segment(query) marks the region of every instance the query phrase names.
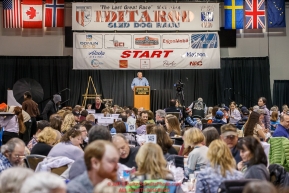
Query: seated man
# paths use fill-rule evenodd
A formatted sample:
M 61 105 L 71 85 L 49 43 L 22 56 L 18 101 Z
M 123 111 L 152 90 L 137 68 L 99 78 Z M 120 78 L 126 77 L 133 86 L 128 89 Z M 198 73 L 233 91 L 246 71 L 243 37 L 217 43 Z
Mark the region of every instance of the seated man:
M 141 119 L 143 120 L 146 125 L 148 121 L 148 111 L 144 110 L 146 111 L 142 111 L 140 114 Z
M 126 166 L 131 168 L 134 167 L 136 168 L 137 166 L 135 160 L 136 155 L 139 149 L 139 147 L 130 147 L 128 141 L 124 135 L 122 134 L 116 134 L 115 136 L 114 134 L 112 141 L 113 143 L 117 148 L 119 152 L 120 156 L 119 163 L 126 165 Z
M 221 138 L 227 145 L 230 149 L 233 156 L 237 164 L 242 160 L 240 156 L 240 152 L 237 148 L 238 139 L 238 135 L 236 126 L 232 124 L 224 124 L 226 125 L 222 125 L 221 130 Z
M 211 123 L 227 124 L 221 119 L 223 119 L 224 113 L 220 110 L 219 109 L 216 113 L 216 116 L 213 118 L 213 122 Z
M 155 116 L 156 124 L 161 124 L 159 125 L 165 126 L 165 122 L 166 112 L 164 110 L 160 109 L 155 112 Z
M 92 193 L 95 186 L 100 183 L 106 178 L 116 182 L 117 178 L 118 165 L 119 155 L 115 146 L 111 142 L 103 140 L 99 140 L 91 143 L 87 146 L 85 150 L 84 157 L 85 163 L 87 170 L 83 173 L 69 182 L 67 186 L 67 193 Z
M 5 170 L 11 167 L 21 166 L 25 157 L 25 146 L 24 142 L 21 139 L 17 138 L 11 138 L 6 144 L 1 147 L 0 160 L 0 173 Z
M 273 137 L 284 137 L 289 138 L 289 112 L 288 110 L 285 114 L 284 112 L 282 116 L 281 114 L 280 123 L 281 124 L 278 124 L 276 129 L 273 134 Z
M 170 102 L 170 106 L 169 107 L 165 109 L 165 111 L 168 115 L 169 112 L 177 112 L 181 113 L 181 109 L 178 107 L 176 107 L 176 100 L 175 99 L 171 99 Z

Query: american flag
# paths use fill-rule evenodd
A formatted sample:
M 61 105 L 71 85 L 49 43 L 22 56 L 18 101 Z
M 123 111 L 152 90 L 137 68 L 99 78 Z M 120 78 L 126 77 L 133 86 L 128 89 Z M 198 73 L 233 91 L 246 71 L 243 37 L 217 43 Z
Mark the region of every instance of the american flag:
M 265 27 L 265 11 L 264 0 L 246 0 L 245 3 L 245 17 L 246 21 L 245 25 L 245 29 L 264 29 Z
M 21 5 L 21 1 L 19 0 L 3 0 L 3 28 L 22 28 L 22 18 Z

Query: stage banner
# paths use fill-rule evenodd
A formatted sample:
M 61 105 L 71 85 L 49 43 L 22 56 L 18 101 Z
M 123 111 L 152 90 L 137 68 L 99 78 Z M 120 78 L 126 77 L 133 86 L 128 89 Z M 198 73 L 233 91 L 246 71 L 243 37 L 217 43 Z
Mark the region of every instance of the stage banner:
M 74 45 L 73 50 L 73 69 L 103 69 L 120 70 L 143 69 L 149 70 L 162 69 L 213 69 L 220 68 L 220 49 L 218 33 L 214 32 L 190 33 L 143 33 L 145 34 L 137 33 L 111 33 L 107 34 L 93 33 L 80 33 L 74 32 L 73 37 L 73 41 Z
M 130 31 L 153 30 L 161 31 L 176 30 L 204 31 L 211 30 L 219 30 L 219 3 L 140 3 L 85 3 L 72 3 L 72 30 L 77 31 Z

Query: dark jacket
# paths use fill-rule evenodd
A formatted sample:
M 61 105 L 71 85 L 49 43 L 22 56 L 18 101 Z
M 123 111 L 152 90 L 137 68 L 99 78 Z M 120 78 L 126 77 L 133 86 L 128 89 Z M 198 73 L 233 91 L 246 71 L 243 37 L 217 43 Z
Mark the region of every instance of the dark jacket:
M 235 147 L 231 149 L 231 152 L 236 162 L 237 165 L 240 161 L 242 161 L 242 158 L 240 156 L 240 152 L 237 148 L 236 145 Z
M 281 166 L 277 164 L 271 164 L 269 167 L 269 169 L 270 177 L 275 180 L 270 181 L 276 186 L 284 187 L 288 187 L 289 185 L 289 173 Z M 272 178 L 273 177 L 275 178 Z
M 43 119 L 44 120 L 50 121 L 49 120 L 50 116 L 55 113 L 59 110 L 57 106 L 54 102 L 53 100 L 50 100 L 46 105 L 42 113 Z
M 97 110 L 95 105 L 97 104 L 93 103 L 91 107 L 91 109 L 94 109 L 95 111 L 95 113 L 101 113 L 102 110 L 106 108 L 104 103 L 101 103 L 99 110 L 98 108 Z

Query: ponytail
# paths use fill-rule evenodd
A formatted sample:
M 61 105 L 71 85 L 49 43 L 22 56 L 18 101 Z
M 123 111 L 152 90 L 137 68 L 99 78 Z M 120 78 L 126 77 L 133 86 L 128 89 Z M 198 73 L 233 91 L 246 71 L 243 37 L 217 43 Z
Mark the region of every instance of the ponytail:
M 17 114 L 17 119 L 19 126 L 19 131 L 21 134 L 25 134 L 24 133 L 26 129 L 24 123 L 24 119 L 22 113 L 22 108 L 17 106 L 17 107 L 14 108 L 14 112 L 16 116 Z

